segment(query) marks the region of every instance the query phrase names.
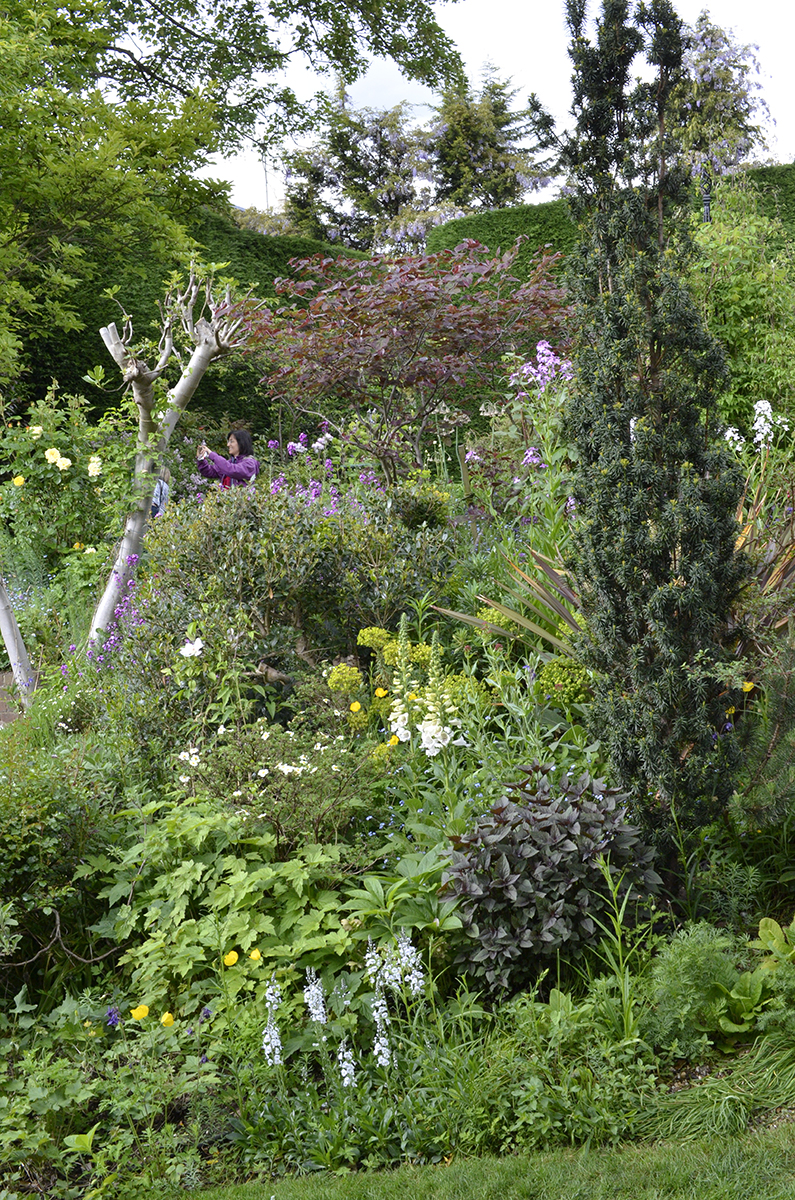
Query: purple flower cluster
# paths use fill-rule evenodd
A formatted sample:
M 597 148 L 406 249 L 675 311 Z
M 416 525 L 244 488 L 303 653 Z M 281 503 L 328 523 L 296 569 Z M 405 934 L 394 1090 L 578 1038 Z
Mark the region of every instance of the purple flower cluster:
M 536 447 L 532 446 L 526 450 L 523 460 L 522 465 L 527 466 L 539 467 L 543 469 L 547 466 L 543 461 L 540 450 Z
M 530 384 L 534 385 L 539 395 L 543 394 L 547 386 L 557 379 L 568 381 L 573 378 L 572 363 L 568 360 L 562 359 L 556 354 L 547 341 L 540 341 L 536 348 L 536 363 L 526 363 L 510 377 L 510 383 L 521 388 Z M 518 398 L 527 398 L 527 393 L 519 390 Z

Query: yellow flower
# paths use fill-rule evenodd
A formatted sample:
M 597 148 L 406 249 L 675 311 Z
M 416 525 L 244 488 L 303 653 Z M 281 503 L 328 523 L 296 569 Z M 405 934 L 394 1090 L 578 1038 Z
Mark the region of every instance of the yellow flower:
M 55 464 L 61 472 L 69 468 L 72 464 L 72 460 L 67 457 L 60 456 L 55 460 Z
M 261 953 L 257 947 L 249 953 L 249 958 L 253 961 L 258 962 L 262 958 Z
M 392 735 L 387 744 L 390 746 L 395 746 L 399 744 L 399 739 L 396 735 Z
M 19 487 L 23 486 L 25 482 L 25 477 L 18 475 L 12 479 L 14 486 Z
M 102 459 L 97 455 L 92 455 L 89 459 L 87 468 L 87 472 L 90 477 L 96 477 L 101 474 L 102 466 Z
M 725 710 L 726 712 L 726 717 L 730 716 L 734 714 L 736 710 L 735 706 L 732 705 Z
M 169 1028 L 174 1025 L 174 1017 L 170 1012 L 166 1012 L 161 1016 L 160 1021 L 164 1027 Z
M 75 550 L 82 550 L 85 548 L 83 543 L 79 542 L 74 543 L 73 548 Z
M 47 461 L 52 464 L 56 463 L 61 458 L 60 451 L 53 447 L 51 447 L 45 451 L 45 457 Z
M 229 967 L 233 966 L 237 963 L 239 956 L 233 949 L 227 953 L 223 958 L 223 964 Z
M 149 1010 L 148 1006 L 142 1004 L 137 1006 L 136 1008 L 131 1009 L 131 1015 L 134 1020 L 142 1020 L 149 1014 Z
M 408 700 L 417 700 L 417 694 L 413 692 L 412 692 L 407 696 Z
M 380 699 L 386 697 L 388 693 L 387 689 L 380 687 L 375 690 L 375 696 Z
M 350 712 L 356 713 L 360 711 L 362 706 L 359 701 L 354 701 L 350 706 Z
M 745 693 L 749 692 L 753 689 L 755 685 L 753 681 L 745 681 L 742 685 L 742 691 Z

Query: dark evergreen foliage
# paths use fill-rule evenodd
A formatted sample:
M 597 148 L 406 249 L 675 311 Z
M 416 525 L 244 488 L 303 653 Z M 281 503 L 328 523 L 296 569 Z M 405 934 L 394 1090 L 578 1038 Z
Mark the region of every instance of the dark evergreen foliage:
M 683 825 L 704 824 L 732 795 L 739 754 L 726 712 L 735 699 L 719 682 L 729 612 L 746 572 L 745 560 L 735 552 L 735 511 L 743 480 L 722 439 L 715 403 L 726 374 L 721 349 L 704 328 L 683 279 L 690 252 L 687 236 L 688 176 L 677 164 L 677 144 L 665 126 L 666 107 L 681 70 L 681 24 L 668 0 L 654 0 L 631 21 L 626 0 L 604 0 L 595 45 L 584 37 L 584 0 L 568 0 L 577 126 L 565 150 L 575 190 L 573 210 L 581 224 L 582 242 L 569 260 L 569 282 L 577 306 L 574 327 L 576 378 L 567 420 L 580 457 L 572 487 L 576 503 L 575 568 L 588 625 L 582 655 L 600 673 L 592 719 L 621 785 L 633 791 L 635 810 L 649 829 L 670 833 L 672 814 Z M 632 82 L 635 56 L 643 49 L 656 74 L 649 83 Z

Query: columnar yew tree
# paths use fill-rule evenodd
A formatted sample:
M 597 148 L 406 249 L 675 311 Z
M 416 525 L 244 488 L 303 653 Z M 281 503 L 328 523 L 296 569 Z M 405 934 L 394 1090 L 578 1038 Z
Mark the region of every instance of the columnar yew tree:
M 577 376 L 567 420 L 580 457 L 572 488 L 577 508 L 575 566 L 587 621 L 586 658 L 600 675 L 593 712 L 596 728 L 621 783 L 631 788 L 647 827 L 664 834 L 674 816 L 682 823 L 700 823 L 731 795 L 737 759 L 729 715 L 733 696 L 721 685 L 718 668 L 731 605 L 743 580 L 745 564 L 735 552 L 735 510 L 742 482 L 722 440 L 715 403 L 726 374 L 721 350 L 702 325 L 683 278 L 687 259 L 687 173 L 678 165 L 676 140 L 666 125 L 672 91 L 680 79 L 682 56 L 681 24 L 668 0 L 654 0 L 630 18 L 627 0 L 605 0 L 594 43 L 585 38 L 585 0 L 567 0 L 577 127 L 566 148 L 583 239 L 571 264 L 570 282 L 576 304 L 574 356 Z M 643 50 L 655 74 L 651 82 L 632 82 L 633 62 Z

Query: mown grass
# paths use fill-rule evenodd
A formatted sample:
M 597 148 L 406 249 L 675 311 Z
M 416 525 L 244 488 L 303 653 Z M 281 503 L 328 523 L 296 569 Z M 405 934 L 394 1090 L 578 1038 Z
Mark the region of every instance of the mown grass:
M 755 1131 L 738 1138 L 683 1144 L 677 1142 L 599 1150 L 564 1150 L 518 1157 L 459 1160 L 448 1166 L 411 1168 L 338 1177 L 323 1175 L 186 1193 L 193 1200 L 454 1200 L 791 1200 L 795 1195 L 795 1125 L 783 1125 L 777 1129 Z

